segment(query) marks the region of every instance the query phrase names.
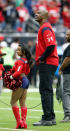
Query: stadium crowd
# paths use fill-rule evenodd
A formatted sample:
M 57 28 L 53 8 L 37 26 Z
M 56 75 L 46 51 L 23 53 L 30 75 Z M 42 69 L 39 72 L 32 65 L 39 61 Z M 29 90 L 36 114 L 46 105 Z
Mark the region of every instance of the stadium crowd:
M 39 10 L 47 10 L 49 13 L 49 21 L 52 25 L 53 26 L 59 25 L 61 22 L 66 28 L 70 28 L 70 23 L 69 25 L 70 21 L 70 0 L 0 0 L 0 32 L 3 32 L 6 28 L 7 30 L 8 31 L 7 27 L 8 28 L 10 27 L 13 31 L 20 32 L 26 32 L 27 30 L 27 26 L 26 28 L 27 23 L 31 17 L 34 18 L 35 13 Z
M 60 37 L 59 36 L 61 32 L 70 28 L 70 0 L 0 0 L 0 33 L 1 33 L 7 33 L 12 31 L 12 33 L 17 33 L 15 32 L 24 33 L 28 32 L 30 31 L 27 29 L 29 25 L 29 21 L 32 17 L 32 21 L 30 23 L 33 28 L 34 24 L 35 24 L 35 29 L 37 25 L 38 26 L 36 23 L 33 23 L 33 26 L 32 24 L 33 18 L 34 20 L 35 13 L 39 10 L 47 10 L 49 14 L 49 21 L 54 29 L 56 28 L 55 34 L 56 36 L 57 45 L 59 45 L 61 46 L 64 42 L 64 37 Z M 32 53 L 32 57 L 35 58 L 35 51 L 36 37 L 31 39 L 29 38 L 24 38 L 24 35 L 22 38 L 16 39 L 17 37 L 16 35 L 15 38 L 10 38 L 6 36 L 7 37 L 2 37 L 3 34 L 2 34 L 0 38 L 0 48 L 9 54 L 10 54 L 10 59 L 7 55 L 3 57 L 5 58 L 3 59 L 9 59 L 12 61 L 10 63 L 9 60 L 3 60 L 5 61 L 4 64 L 5 70 L 6 70 L 12 67 L 14 63 L 14 61 L 18 58 L 15 52 L 17 47 L 20 42 L 21 41 L 22 41 L 26 44 L 27 44 L 30 49 Z M 29 78 L 30 79 L 30 83 L 32 83 L 32 75 L 34 78 L 34 83 L 35 87 L 37 86 L 36 81 L 36 79 L 38 79 L 36 75 L 37 75 L 37 68 L 35 64 L 31 70 Z M 35 32 L 34 30 L 31 30 L 30 32 L 32 33 L 36 33 L 39 31 Z M 57 54 L 61 57 L 62 54 Z M 63 32 L 65 33 L 67 32 Z M 60 48 L 62 47 L 58 47 Z

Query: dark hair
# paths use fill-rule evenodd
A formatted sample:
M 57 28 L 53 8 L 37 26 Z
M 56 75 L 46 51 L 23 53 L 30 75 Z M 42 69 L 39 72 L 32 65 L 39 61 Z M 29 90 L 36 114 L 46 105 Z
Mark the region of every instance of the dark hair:
M 25 55 L 30 66 L 32 63 L 32 56 L 30 51 L 27 47 L 27 46 L 23 44 L 19 44 L 19 45 L 21 48 L 22 53 L 25 53 Z
M 17 37 L 16 39 L 15 37 L 14 42 L 20 42 L 20 41 Z

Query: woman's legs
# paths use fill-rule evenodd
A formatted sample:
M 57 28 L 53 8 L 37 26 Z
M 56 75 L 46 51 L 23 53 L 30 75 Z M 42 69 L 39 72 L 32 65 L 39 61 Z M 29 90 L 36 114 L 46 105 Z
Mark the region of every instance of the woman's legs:
M 20 98 L 19 97 L 19 102 L 21 107 L 25 107 L 26 105 L 25 106 L 27 94 L 27 89 L 20 88 L 22 89 L 22 94 Z
M 12 92 L 11 100 L 11 104 L 13 112 L 14 115 L 17 122 L 17 124 L 16 128 L 23 128 L 24 127 L 23 123 L 20 118 L 19 109 L 19 107 L 17 105 L 17 101 L 21 98 L 23 89 L 22 88 L 18 88 L 17 90 Z
M 27 112 L 27 108 L 25 102 L 26 102 L 27 90 L 28 89 L 23 89 L 23 93 L 19 100 L 21 108 L 21 118 L 23 122 L 24 126 L 24 128 L 27 128 L 26 120 Z
M 23 93 L 23 89 L 22 88 L 18 88 L 16 91 L 12 91 L 11 102 L 10 101 L 11 105 L 12 106 L 17 106 L 17 102 L 21 97 Z

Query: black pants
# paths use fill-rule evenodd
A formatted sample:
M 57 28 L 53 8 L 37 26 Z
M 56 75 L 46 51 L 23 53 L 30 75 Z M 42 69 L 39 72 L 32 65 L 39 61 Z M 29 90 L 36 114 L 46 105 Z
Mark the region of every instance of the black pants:
M 41 95 L 41 99 L 44 116 L 43 114 L 42 119 L 47 120 L 51 120 L 55 118 L 55 116 L 53 106 L 53 90 L 52 86 L 55 70 L 56 72 L 57 67 L 52 65 L 49 65 L 45 63 L 43 63 L 39 65 L 39 71 L 40 81 L 39 90 Z
M 34 84 L 36 88 L 36 79 L 37 69 L 38 71 L 36 64 L 31 68 L 29 75 L 28 74 L 28 78 L 30 82 L 31 85 L 32 83 L 31 79 L 32 81 L 32 77 L 34 80 Z

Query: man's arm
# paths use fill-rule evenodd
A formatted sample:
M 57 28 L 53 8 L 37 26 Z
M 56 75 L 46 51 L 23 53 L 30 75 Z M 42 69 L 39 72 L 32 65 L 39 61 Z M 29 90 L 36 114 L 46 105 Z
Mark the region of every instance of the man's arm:
M 70 56 L 68 57 L 66 57 L 63 62 L 61 66 L 60 65 L 60 70 L 63 71 L 70 63 Z
M 48 46 L 44 53 L 42 55 L 39 59 L 40 61 L 44 61 L 51 53 L 54 49 L 55 45 L 52 45 Z

